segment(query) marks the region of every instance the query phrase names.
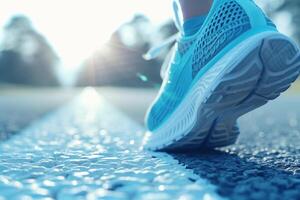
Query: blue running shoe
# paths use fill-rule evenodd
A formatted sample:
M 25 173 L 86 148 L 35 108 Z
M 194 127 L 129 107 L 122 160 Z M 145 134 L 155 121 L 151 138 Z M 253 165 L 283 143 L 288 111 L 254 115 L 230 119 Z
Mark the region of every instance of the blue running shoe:
M 144 148 L 152 150 L 179 150 L 209 148 L 219 147 L 234 144 L 239 133 L 236 121 L 240 116 L 267 103 L 268 101 L 276 98 L 290 86 L 298 78 L 300 67 L 300 52 L 298 46 L 288 37 L 278 32 L 274 24 L 252 0 L 214 0 L 212 7 L 203 25 L 197 33 L 188 37 L 180 34 L 177 40 L 174 52 L 164 74 L 164 81 L 157 97 L 149 109 L 146 118 L 146 123 L 149 130 L 145 135 Z

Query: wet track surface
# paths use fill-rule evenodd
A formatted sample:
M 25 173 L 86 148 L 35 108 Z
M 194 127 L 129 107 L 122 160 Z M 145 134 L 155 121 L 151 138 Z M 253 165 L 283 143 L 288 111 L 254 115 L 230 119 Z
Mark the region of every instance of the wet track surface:
M 0 199 L 60 199 L 64 200 L 89 199 L 105 199 L 109 200 L 126 199 L 148 200 L 183 199 L 223 199 L 215 193 L 215 187 L 189 170 L 165 153 L 156 153 L 139 150 L 144 131 L 142 127 L 112 107 L 105 101 L 92 89 L 88 89 L 66 106 L 54 112 L 49 113 L 9 139 L 0 143 Z
M 241 135 L 237 144 L 229 147 L 211 151 L 201 152 L 171 153 L 175 160 L 165 154 L 145 152 L 138 151 L 143 129 L 132 121 L 118 114 L 118 118 L 111 117 L 118 112 L 106 105 L 98 111 L 88 106 L 93 111 L 88 114 L 70 107 L 56 113 L 49 114 L 36 124 L 32 125 L 25 130 L 21 130 L 31 120 L 39 117 L 51 108 L 37 111 L 30 109 L 19 110 L 15 116 L 26 116 L 26 120 L 14 120 L 10 123 L 14 130 L 2 129 L 2 133 L 20 133 L 7 140 L 0 142 L 0 199 L 5 197 L 9 199 L 25 197 L 59 199 L 177 199 L 181 197 L 188 199 L 220 199 L 219 195 L 229 199 L 300 199 L 300 96 L 287 95 L 241 118 Z M 2 113 L 0 127 L 7 127 L 7 116 Z M 7 105 L 1 108 L 9 109 Z M 212 183 L 216 188 L 207 183 Z
M 248 114 L 240 119 L 241 134 L 237 144 L 229 147 L 207 152 L 179 153 L 172 155 L 177 159 L 202 177 L 208 179 L 214 184 L 218 186 L 218 193 L 231 199 L 300 199 L 300 96 L 285 96 L 253 112 Z

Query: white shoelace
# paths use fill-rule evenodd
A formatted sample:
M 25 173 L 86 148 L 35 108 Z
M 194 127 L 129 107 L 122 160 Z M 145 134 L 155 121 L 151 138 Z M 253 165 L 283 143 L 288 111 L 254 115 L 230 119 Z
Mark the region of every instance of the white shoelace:
M 156 58 L 162 51 L 163 50 L 173 43 L 183 31 L 182 27 L 183 21 L 181 16 L 180 18 L 180 14 L 181 12 L 178 0 L 173 0 L 173 6 L 174 19 L 175 25 L 179 31 L 179 33 L 177 33 L 171 36 L 164 41 L 160 44 L 152 47 L 143 57 L 145 58 L 143 59 L 150 60 Z

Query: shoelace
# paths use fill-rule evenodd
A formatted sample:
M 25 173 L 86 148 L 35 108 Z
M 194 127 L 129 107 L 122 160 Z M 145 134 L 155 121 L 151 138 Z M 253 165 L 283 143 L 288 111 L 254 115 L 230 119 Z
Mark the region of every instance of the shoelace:
M 183 31 L 182 27 L 183 21 L 180 16 L 180 9 L 179 5 L 178 0 L 173 0 L 172 8 L 173 6 L 174 19 L 175 25 L 179 31 L 179 32 L 171 36 L 161 43 L 161 44 L 154 46 L 145 54 L 143 56 L 144 59 L 149 60 L 153 59 L 159 56 L 164 49 L 168 47 L 173 43 L 176 41 L 179 36 Z M 168 67 L 174 51 L 175 49 L 175 44 L 174 44 L 171 49 L 169 53 L 167 55 L 163 63 L 161 68 L 160 75 L 162 78 L 164 77 Z
M 182 26 L 183 22 L 183 21 L 180 16 L 180 9 L 179 5 L 178 0 L 173 0 L 172 8 L 173 6 L 174 19 L 175 25 L 179 31 L 179 32 L 171 36 L 164 41 L 160 44 L 152 47 L 143 57 L 145 58 L 143 59 L 150 60 L 156 58 L 162 51 L 163 50 L 173 43 L 178 38 L 179 34 L 183 32 Z

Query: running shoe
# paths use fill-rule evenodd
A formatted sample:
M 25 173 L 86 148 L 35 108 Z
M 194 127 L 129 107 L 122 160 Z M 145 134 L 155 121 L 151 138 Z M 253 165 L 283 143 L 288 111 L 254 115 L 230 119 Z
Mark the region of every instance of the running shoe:
M 226 146 L 235 143 L 239 132 L 236 122 L 239 117 L 259 107 L 276 98 L 283 92 L 289 88 L 299 75 L 300 65 L 300 52 L 298 46 L 288 37 L 278 32 L 276 26 L 252 0 L 214 0 L 210 11 L 204 23 L 197 33 L 192 36 L 184 36 L 181 31 L 176 40 L 174 50 L 164 71 L 164 80 L 157 97 L 149 108 L 146 117 L 146 124 L 149 131 L 145 134 L 144 148 L 151 150 L 184 150 L 210 148 Z M 176 23 L 180 31 L 180 23 L 177 3 L 174 3 L 175 17 Z

